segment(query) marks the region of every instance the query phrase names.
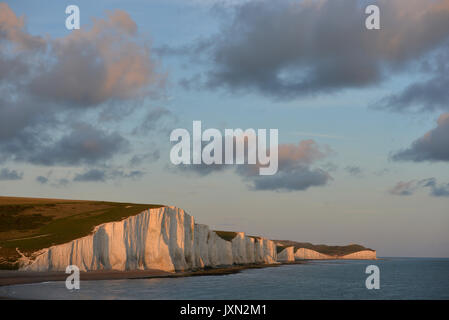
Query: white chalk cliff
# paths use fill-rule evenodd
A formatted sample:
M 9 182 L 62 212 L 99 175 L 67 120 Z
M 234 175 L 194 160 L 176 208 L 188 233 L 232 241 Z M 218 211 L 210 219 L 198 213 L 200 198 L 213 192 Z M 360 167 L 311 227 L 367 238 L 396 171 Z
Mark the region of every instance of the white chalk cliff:
M 278 261 L 281 262 L 291 262 L 295 261 L 295 254 L 294 249 L 296 249 L 292 246 L 284 248 L 281 252 L 278 253 Z
M 157 269 L 167 271 L 193 270 L 206 267 L 228 266 L 234 264 L 247 264 L 251 263 L 264 264 L 276 263 L 277 259 L 276 245 L 273 241 L 263 238 L 247 236 L 243 233 L 239 233 L 230 241 L 224 240 L 207 226 L 195 223 L 193 218 L 181 209 L 173 207 L 163 207 L 145 210 L 139 214 L 120 221 L 101 224 L 89 235 L 64 244 L 57 245 L 41 250 L 35 259 L 22 263 L 20 270 L 41 271 L 64 271 L 68 265 L 77 265 L 81 271 L 100 270 L 134 270 Z
M 351 259 L 372 260 L 376 260 L 376 251 L 364 250 L 345 255 L 341 256 L 323 254 L 314 250 L 303 248 L 298 248 L 294 254 L 296 260 L 316 260 L 339 259 Z
M 360 251 L 345 255 L 339 258 L 342 259 L 361 260 L 375 260 L 377 259 L 375 250 L 364 250 Z
M 295 258 L 298 260 L 317 259 L 333 259 L 333 256 L 323 254 L 314 250 L 303 248 L 298 248 L 295 253 Z

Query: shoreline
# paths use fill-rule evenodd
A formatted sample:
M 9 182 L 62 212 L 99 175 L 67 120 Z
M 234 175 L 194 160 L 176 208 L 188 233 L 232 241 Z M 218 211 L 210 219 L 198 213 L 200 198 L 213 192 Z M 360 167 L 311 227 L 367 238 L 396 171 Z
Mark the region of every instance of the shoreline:
M 80 272 L 80 281 L 111 280 L 136 279 L 174 278 L 199 276 L 222 275 L 226 275 L 238 273 L 244 270 L 266 268 L 294 264 L 305 264 L 305 261 L 290 262 L 271 264 L 261 264 L 235 265 L 227 267 L 222 267 L 212 268 L 190 271 L 168 272 L 155 269 L 122 271 L 108 270 Z M 0 270 L 0 287 L 4 286 L 39 283 L 53 281 L 65 281 L 69 275 L 62 271 L 45 272 L 6 270 Z

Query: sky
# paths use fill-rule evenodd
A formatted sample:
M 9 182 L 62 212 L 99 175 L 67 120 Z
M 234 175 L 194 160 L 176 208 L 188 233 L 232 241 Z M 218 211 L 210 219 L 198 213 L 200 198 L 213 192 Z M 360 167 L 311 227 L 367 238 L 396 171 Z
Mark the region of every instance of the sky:
M 99 0 L 95 1 L 16 0 L 0 2 L 0 195 L 168 204 L 183 208 L 199 222 L 220 230 L 235 230 L 270 238 L 339 245 L 358 243 L 377 250 L 378 256 L 449 257 L 449 0 L 314 1 L 214 0 Z M 170 132 L 177 127 L 191 131 L 194 119 L 202 121 L 203 128 L 279 129 L 279 170 L 274 176 L 257 176 L 246 166 L 174 166 L 170 161 Z M 380 9 L 380 30 L 366 30 L 364 7 L 375 3 Z M 67 30 L 65 8 L 73 3 L 80 8 L 81 30 Z

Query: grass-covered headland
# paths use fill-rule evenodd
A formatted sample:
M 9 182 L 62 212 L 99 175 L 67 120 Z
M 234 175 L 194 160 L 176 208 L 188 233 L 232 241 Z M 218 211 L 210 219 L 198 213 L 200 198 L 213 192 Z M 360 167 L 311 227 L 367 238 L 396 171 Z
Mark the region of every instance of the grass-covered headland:
M 29 254 L 35 251 L 55 245 L 65 243 L 90 234 L 95 226 L 103 223 L 121 220 L 139 213 L 146 209 L 160 207 L 162 205 L 122 203 L 98 201 L 88 201 L 7 197 L 0 197 L 0 269 L 14 269 L 18 267 L 17 260 L 20 256 L 16 249 L 25 254 Z

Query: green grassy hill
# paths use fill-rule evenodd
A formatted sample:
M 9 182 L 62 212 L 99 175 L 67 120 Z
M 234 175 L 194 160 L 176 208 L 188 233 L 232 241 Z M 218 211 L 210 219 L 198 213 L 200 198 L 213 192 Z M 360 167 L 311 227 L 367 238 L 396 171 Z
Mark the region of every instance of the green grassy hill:
M 0 269 L 17 269 L 17 260 L 20 256 L 16 250 L 17 247 L 22 253 L 27 254 L 57 244 L 61 244 L 90 234 L 95 226 L 103 223 L 120 220 L 137 214 L 148 208 L 160 207 L 163 205 L 122 203 L 98 201 L 88 201 L 9 197 L 0 197 Z

